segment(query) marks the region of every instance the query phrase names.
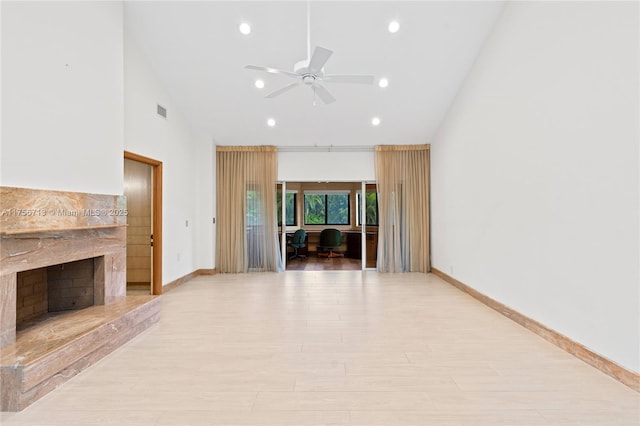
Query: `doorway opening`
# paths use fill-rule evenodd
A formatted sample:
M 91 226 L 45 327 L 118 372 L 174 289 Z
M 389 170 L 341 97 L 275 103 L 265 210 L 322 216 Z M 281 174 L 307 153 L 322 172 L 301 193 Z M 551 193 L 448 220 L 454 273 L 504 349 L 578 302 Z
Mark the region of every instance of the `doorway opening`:
M 162 294 L 162 162 L 130 152 L 124 151 L 124 194 L 127 198 L 127 295 L 146 294 L 158 295 Z
M 375 183 L 369 182 L 280 182 L 277 188 L 278 226 L 281 249 L 286 270 L 320 271 L 325 270 L 356 270 L 375 269 L 376 263 L 378 225 L 377 220 L 377 196 Z M 329 244 L 323 235 L 330 229 L 337 230 L 332 233 L 339 235 L 338 239 Z M 305 237 L 301 245 L 294 233 L 302 228 L 305 232 Z

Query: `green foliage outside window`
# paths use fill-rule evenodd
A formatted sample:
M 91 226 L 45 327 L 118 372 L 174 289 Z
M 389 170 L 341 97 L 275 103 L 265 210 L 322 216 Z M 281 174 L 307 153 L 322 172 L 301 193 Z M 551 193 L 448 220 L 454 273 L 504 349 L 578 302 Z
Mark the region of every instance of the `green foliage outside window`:
M 326 224 L 326 204 L 325 195 L 321 194 L 305 194 L 304 196 L 305 220 L 304 218 L 305 224 Z
M 378 215 L 377 192 L 366 192 L 365 203 L 366 209 L 365 213 L 366 219 L 366 225 L 374 226 L 378 226 Z
M 367 192 L 365 198 L 365 222 L 367 226 L 378 226 L 378 215 L 377 192 Z M 362 198 L 360 193 L 357 194 L 358 206 L 362 206 Z M 360 224 L 360 217 L 358 214 L 358 224 Z
M 348 194 L 327 194 L 326 198 L 327 200 L 327 224 L 349 224 L 349 198 Z
M 305 224 L 334 225 L 349 224 L 349 193 L 333 193 L 331 194 L 304 194 L 304 220 Z
M 296 200 L 296 194 L 291 192 L 287 192 L 285 196 L 285 214 L 286 226 L 295 226 L 296 224 L 295 212 Z M 277 208 L 278 226 L 282 226 L 282 218 L 281 214 L 282 210 L 282 196 L 281 192 L 277 192 Z
M 260 206 L 259 199 L 260 195 L 258 191 L 254 190 L 247 190 L 246 195 L 246 218 L 248 226 L 257 225 L 261 224 Z

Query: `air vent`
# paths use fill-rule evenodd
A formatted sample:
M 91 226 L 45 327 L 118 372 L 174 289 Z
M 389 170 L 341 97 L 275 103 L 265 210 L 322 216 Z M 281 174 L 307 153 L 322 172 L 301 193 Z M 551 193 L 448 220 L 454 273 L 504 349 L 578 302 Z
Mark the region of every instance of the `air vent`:
M 167 118 L 167 112 L 166 108 L 158 104 L 157 107 L 157 114 L 163 117 L 163 118 Z

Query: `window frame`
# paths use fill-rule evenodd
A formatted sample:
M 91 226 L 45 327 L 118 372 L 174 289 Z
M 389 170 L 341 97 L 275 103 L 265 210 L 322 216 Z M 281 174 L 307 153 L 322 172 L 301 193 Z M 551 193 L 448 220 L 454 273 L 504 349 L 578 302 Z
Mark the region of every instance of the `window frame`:
M 293 227 L 297 226 L 298 222 L 297 209 L 297 196 L 298 190 L 287 190 L 284 197 L 282 197 L 282 191 L 279 189 L 277 192 L 277 199 L 282 199 L 282 202 L 285 203 L 285 222 L 286 222 L 286 196 L 293 193 L 293 223 L 285 223 L 284 225 L 286 227 L 292 226 Z M 282 210 L 281 212 L 282 203 L 278 209 L 277 216 L 278 219 L 277 224 L 278 228 L 283 226 L 282 221 Z M 278 208 L 278 201 L 275 203 Z
M 311 226 L 315 225 L 322 226 L 330 225 L 337 226 L 349 226 L 351 223 L 351 195 L 350 191 L 344 190 L 339 190 L 333 191 L 329 190 L 325 191 L 314 191 L 304 191 L 303 196 L 303 217 L 302 219 L 305 226 Z M 329 222 L 329 215 L 328 196 L 331 195 L 341 195 L 346 196 L 346 203 L 347 207 L 346 218 L 346 223 L 339 223 Z M 307 223 L 307 195 L 321 195 L 324 199 L 324 223 Z
M 366 194 L 371 194 L 371 193 L 375 194 L 376 223 L 372 224 L 366 223 L 363 225 L 365 226 L 379 227 L 379 204 L 378 195 L 377 191 L 367 191 L 364 198 L 365 202 L 363 207 L 362 204 L 362 191 L 357 191 L 356 200 L 356 206 L 359 212 L 361 208 L 365 208 L 365 222 L 367 217 L 366 212 L 366 207 L 367 199 Z M 362 226 L 363 224 L 360 221 L 361 216 L 358 214 L 356 218 L 356 226 Z

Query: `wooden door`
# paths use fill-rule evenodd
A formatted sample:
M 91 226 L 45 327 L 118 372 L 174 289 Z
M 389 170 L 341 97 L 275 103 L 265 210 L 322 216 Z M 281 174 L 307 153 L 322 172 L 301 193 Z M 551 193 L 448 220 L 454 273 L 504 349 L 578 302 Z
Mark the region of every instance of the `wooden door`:
M 144 163 L 124 158 L 124 194 L 127 198 L 127 289 L 128 293 L 139 292 L 151 295 L 152 271 L 152 248 L 151 244 L 153 232 L 152 223 L 153 212 L 152 191 L 152 166 Z

